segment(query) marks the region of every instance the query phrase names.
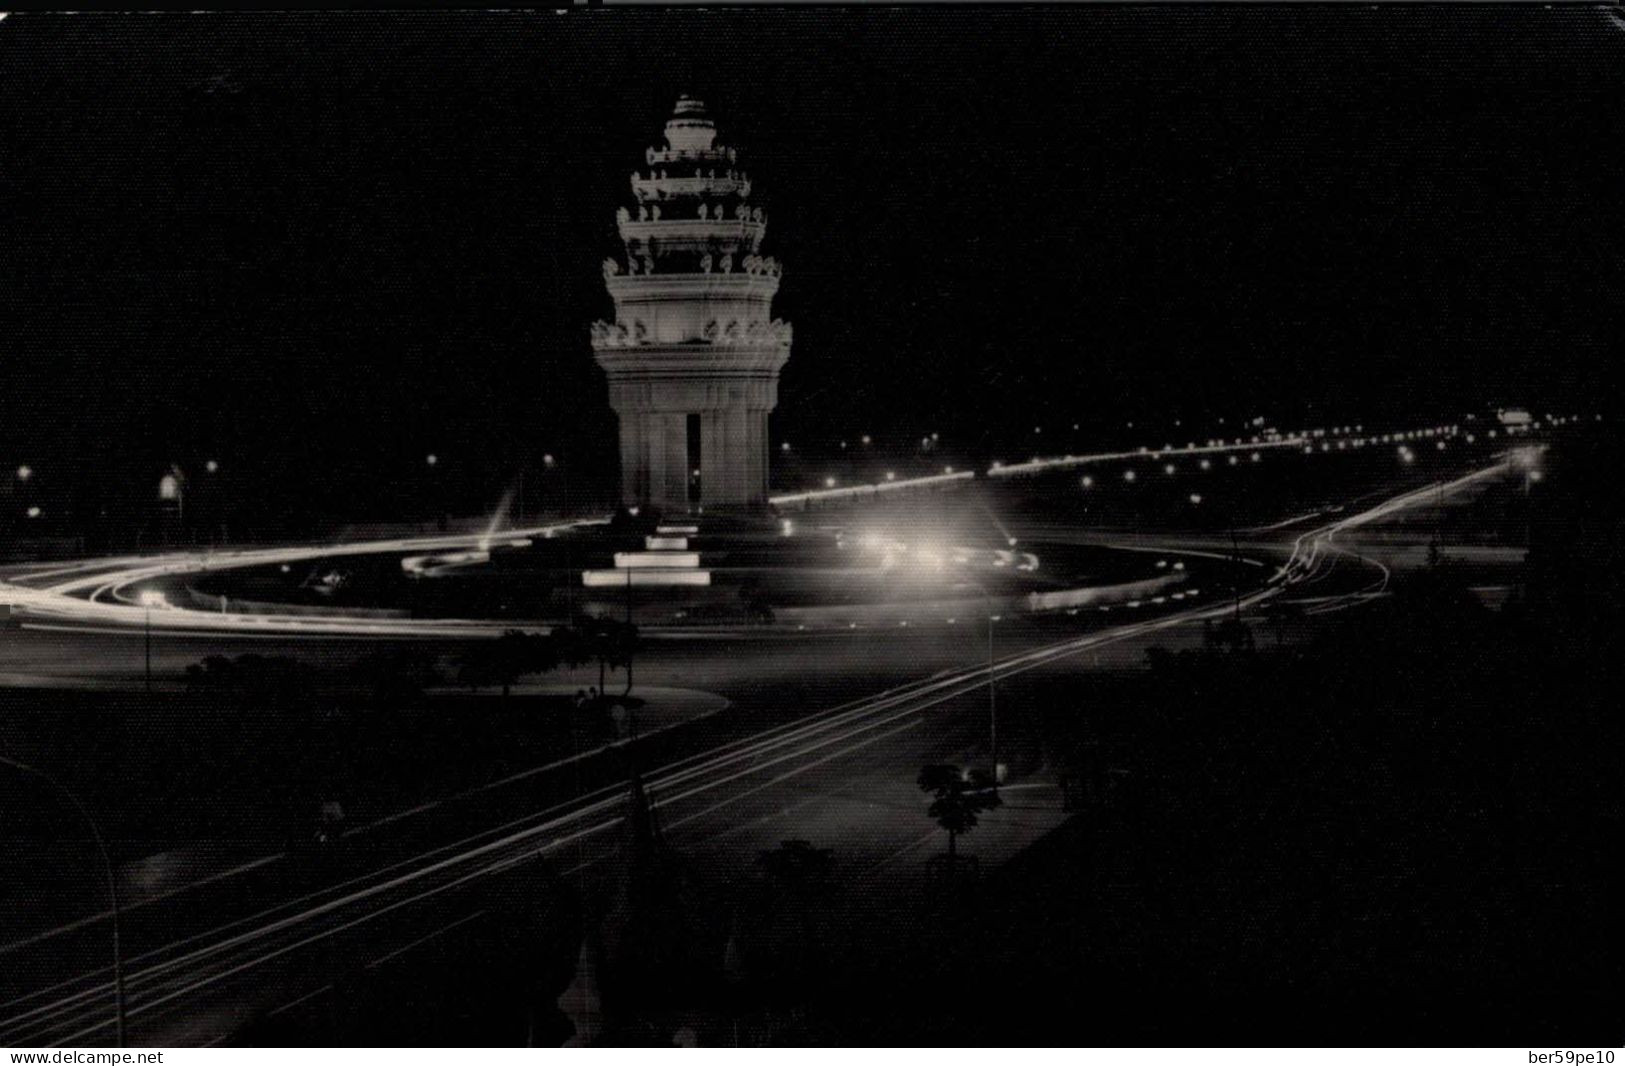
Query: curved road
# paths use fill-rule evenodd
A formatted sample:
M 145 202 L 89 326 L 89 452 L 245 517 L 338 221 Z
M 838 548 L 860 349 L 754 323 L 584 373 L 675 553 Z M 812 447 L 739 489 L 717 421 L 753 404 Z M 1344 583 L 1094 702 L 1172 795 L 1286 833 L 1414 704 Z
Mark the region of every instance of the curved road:
M 334 951 L 375 967 L 481 918 L 476 886 L 543 856 L 568 878 L 589 877 L 617 855 L 626 791 L 618 784 L 450 839 L 408 841 L 379 866 L 355 877 L 291 894 L 273 878 L 258 881 L 278 855 L 223 875 L 241 912 L 181 936 L 136 945 L 126 963 L 131 1042 L 159 1046 L 188 1046 L 225 1040 L 246 1022 L 326 991 Z M 877 816 L 875 795 L 918 806 L 910 781 L 898 782 L 897 766 L 916 767 L 921 756 L 950 759 L 976 751 L 977 695 L 992 681 L 1058 665 L 1112 645 L 1140 646 L 1158 634 L 1233 611 L 1229 600 L 1110 626 L 918 681 L 710 748 L 647 773 L 644 781 L 664 832 L 690 853 L 769 846 L 786 837 L 841 831 L 843 859 L 861 879 L 905 859 L 930 841 L 922 819 Z M 1449 482 L 1426 486 L 1301 533 L 1279 532 L 1286 561 L 1239 601 L 1246 608 L 1291 591 L 1315 597 L 1315 610 L 1339 610 L 1384 593 L 1387 568 L 1340 545 L 1341 534 L 1509 471 L 1510 459 Z M 16 1046 L 83 1045 L 111 1041 L 114 1023 L 111 968 L 87 964 L 0 1004 L 0 1043 Z M 27 603 L 31 614 L 57 610 L 64 582 L 77 591 L 130 582 L 130 574 L 194 562 L 183 556 L 172 560 L 110 561 L 100 573 L 36 571 L 26 578 L 39 595 Z M 105 914 L 0 948 L 0 965 L 42 952 L 89 958 L 88 950 L 61 950 L 105 936 Z M 1053 807 L 1014 830 L 1005 847 L 1016 848 L 1063 817 Z M 1333 571 L 1354 563 L 1353 586 L 1315 595 Z M 468 543 L 468 537 L 399 544 L 436 550 Z M 138 607 L 75 599 L 95 612 L 132 611 Z M 334 549 L 287 550 L 309 559 Z M 275 552 L 261 552 L 254 560 L 276 562 Z

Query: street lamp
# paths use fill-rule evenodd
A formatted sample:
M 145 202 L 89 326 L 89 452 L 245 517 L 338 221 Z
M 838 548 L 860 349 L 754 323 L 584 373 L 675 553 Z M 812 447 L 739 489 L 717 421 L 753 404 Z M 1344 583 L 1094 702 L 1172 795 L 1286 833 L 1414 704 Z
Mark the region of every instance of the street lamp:
M 153 606 L 163 606 L 167 602 L 161 592 L 149 589 L 141 591 L 138 602 L 144 607 L 145 613 L 144 638 L 145 656 L 145 691 L 150 693 L 152 689 L 151 626 L 151 614 Z
M 168 506 L 173 507 L 176 523 L 184 534 L 184 507 L 185 477 L 179 468 L 172 465 L 166 473 L 161 476 L 158 485 L 158 496 L 161 508 Z
M 1529 550 L 1532 538 L 1532 515 L 1529 503 L 1530 490 L 1533 484 L 1543 479 L 1543 472 L 1538 468 L 1531 467 L 1526 471 L 1523 486 L 1524 493 L 1525 545 L 1526 552 Z
M 121 913 L 114 867 L 104 839 L 96 822 L 78 796 L 49 774 L 25 763 L 0 755 L 0 763 L 26 774 L 35 776 L 66 798 L 89 829 L 101 861 L 110 907 L 112 935 L 116 1042 L 118 1047 L 125 1047 L 127 1015 L 121 930 Z
M 980 591 L 984 599 L 984 609 L 987 620 L 988 707 L 991 774 L 995 791 L 1002 778 L 998 756 L 998 745 L 994 624 L 1002 619 L 1001 615 L 994 613 L 991 593 L 986 584 L 967 578 L 965 582 Z
M 229 541 L 229 535 L 226 508 L 218 476 L 221 466 L 217 459 L 211 458 L 204 463 L 204 470 L 209 476 L 206 488 L 208 504 L 213 526 L 210 531 L 210 545 L 214 543 L 217 533 L 222 544 Z

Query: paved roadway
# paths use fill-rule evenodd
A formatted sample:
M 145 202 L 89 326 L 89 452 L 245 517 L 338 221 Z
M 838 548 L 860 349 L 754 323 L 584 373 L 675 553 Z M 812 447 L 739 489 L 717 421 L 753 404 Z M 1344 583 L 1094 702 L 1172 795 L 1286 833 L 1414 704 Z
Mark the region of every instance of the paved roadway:
M 366 869 L 349 869 L 333 884 L 277 855 L 137 909 L 127 922 L 127 983 L 131 1043 L 183 1047 L 225 1040 L 247 1020 L 293 1006 L 329 985 L 335 957 L 374 967 L 388 965 L 433 939 L 454 936 L 482 918 L 481 886 L 542 856 L 570 879 L 592 879 L 605 871 L 620 850 L 624 787 L 613 784 L 499 820 L 469 835 L 452 831 L 477 821 L 461 816 L 381 826 Z M 1233 610 L 1226 600 L 1134 619 L 1100 616 L 1090 631 L 1007 654 L 994 663 L 958 668 L 722 743 L 647 772 L 647 786 L 667 838 L 686 854 L 735 871 L 755 853 L 791 836 L 838 843 L 843 883 L 866 891 L 932 850 L 933 833 L 912 785 L 913 772 L 926 761 L 985 762 L 986 685 L 991 677 L 1007 687 L 1031 671 L 1074 671 L 1092 655 L 1119 653 L 1141 657 L 1145 648 Z M 46 974 L 0 1003 L 0 1043 L 26 1046 L 107 1044 L 113 1036 L 112 969 L 94 961 L 106 954 L 105 914 L 0 949 L 12 958 L 67 960 L 68 971 Z M 1511 463 L 1503 461 L 1445 485 L 1423 487 L 1307 530 L 1293 525 L 1275 531 L 1284 561 L 1241 599 L 1244 606 L 1306 592 L 1317 610 L 1341 610 L 1384 592 L 1388 568 L 1344 544 L 1357 528 L 1506 475 Z M 1058 801 L 1041 779 L 1011 783 L 1028 794 L 991 818 L 975 843 L 985 862 L 997 863 L 1061 820 Z M 197 922 L 182 934 L 180 912 Z

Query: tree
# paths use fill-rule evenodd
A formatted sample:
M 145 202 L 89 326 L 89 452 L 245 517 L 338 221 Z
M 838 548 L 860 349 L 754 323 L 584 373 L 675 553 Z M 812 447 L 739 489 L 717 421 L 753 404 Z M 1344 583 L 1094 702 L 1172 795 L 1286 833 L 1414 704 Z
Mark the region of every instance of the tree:
M 917 779 L 921 790 L 934 794 L 927 813 L 946 830 L 949 838 L 948 853 L 950 863 L 955 859 L 957 837 L 976 827 L 979 813 L 999 807 L 1002 803 L 993 780 L 986 772 L 942 764 L 934 764 L 923 767 Z
M 384 650 L 361 658 L 354 666 L 355 675 L 366 688 L 374 703 L 381 707 L 396 707 L 418 703 L 423 698 L 425 690 L 440 681 L 434 658 L 410 645 Z
M 787 1005 L 805 1001 L 807 994 L 827 976 L 831 963 L 827 933 L 831 917 L 827 907 L 834 867 L 834 852 L 798 839 L 782 841 L 778 848 L 758 853 L 757 865 L 765 875 L 759 891 L 735 919 L 743 918 L 744 940 L 742 953 L 736 949 L 736 968 L 751 981 L 751 997 L 761 1003 Z
M 482 642 L 473 646 L 463 657 L 459 677 L 473 689 L 488 684 L 500 684 L 504 701 L 509 697 L 512 685 L 524 676 L 551 671 L 561 665 L 557 642 L 538 635 L 510 629 L 493 641 Z
M 594 661 L 593 651 L 580 628 L 568 625 L 555 627 L 550 633 L 548 639 L 553 647 L 553 653 L 563 665 L 576 668 Z
M 234 698 L 255 706 L 303 707 L 317 702 L 319 680 L 316 670 L 307 663 L 287 657 L 268 657 L 250 653 L 236 657 L 210 656 L 186 668 L 187 685 L 195 691 L 230 692 Z
M 639 644 L 638 628 L 635 624 L 606 617 L 583 617 L 577 621 L 574 640 L 579 642 L 599 665 L 599 694 L 605 693 L 605 675 L 607 670 L 625 668 L 627 672 L 627 684 L 623 696 L 630 694 L 632 687 L 632 663 Z
M 769 878 L 792 894 L 801 895 L 817 891 L 826 883 L 833 869 L 833 850 L 815 847 L 805 840 L 783 840 L 778 848 L 760 852 L 757 861 Z
M 765 623 L 772 623 L 774 616 L 770 599 L 757 576 L 751 575 L 745 579 L 739 590 L 739 597 L 749 617 L 754 620 Z

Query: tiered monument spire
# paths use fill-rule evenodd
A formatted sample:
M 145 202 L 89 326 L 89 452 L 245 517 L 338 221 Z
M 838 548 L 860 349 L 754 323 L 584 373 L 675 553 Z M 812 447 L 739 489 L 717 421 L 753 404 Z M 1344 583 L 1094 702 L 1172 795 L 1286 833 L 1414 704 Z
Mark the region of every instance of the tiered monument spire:
M 605 282 L 615 305 L 615 320 L 593 323 L 592 339 L 597 361 L 609 378 L 610 402 L 620 421 L 623 503 L 677 513 L 700 507 L 746 508 L 765 504 L 768 480 L 768 414 L 777 404 L 777 374 L 788 358 L 792 329 L 770 315 L 781 272 L 777 261 L 758 253 L 766 229 L 764 212 L 750 204 L 751 184 L 732 147 L 722 145 L 702 102 L 683 95 L 665 126 L 665 144 L 647 150 L 644 166 L 630 177 L 636 206 L 618 211 L 625 257 L 604 260 Z

